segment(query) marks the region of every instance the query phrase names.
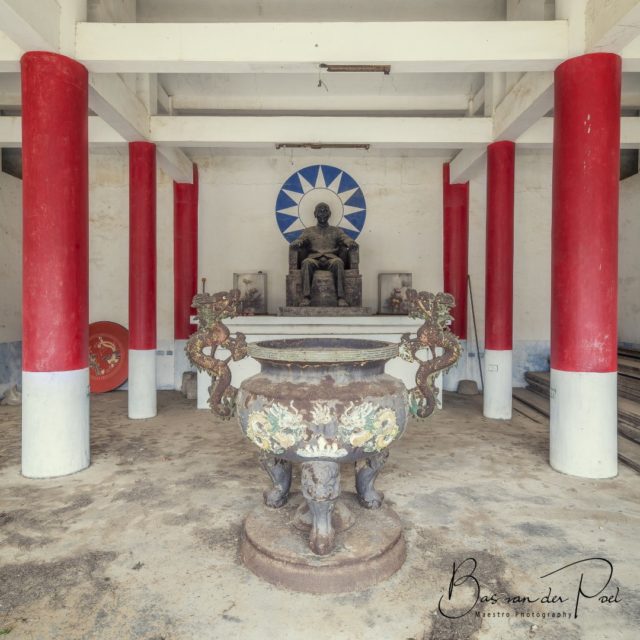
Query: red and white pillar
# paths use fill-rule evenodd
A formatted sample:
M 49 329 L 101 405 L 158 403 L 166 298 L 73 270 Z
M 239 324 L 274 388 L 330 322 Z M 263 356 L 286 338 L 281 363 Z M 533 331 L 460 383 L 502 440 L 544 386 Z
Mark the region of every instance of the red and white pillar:
M 156 145 L 148 142 L 130 142 L 129 147 L 129 203 L 130 213 L 129 236 L 129 367 L 128 390 L 128 414 L 131 419 L 153 418 L 157 413 L 156 354 L 157 341 L 156 332 L 156 188 Z
M 199 186 L 197 165 L 193 164 L 193 183 L 174 183 L 174 342 L 174 380 L 176 390 L 181 388 L 183 372 L 194 369 L 186 357 L 185 348 L 188 339 L 193 332 L 197 330 L 197 326 L 190 324 L 190 316 L 196 312 L 191 305 L 198 288 L 197 280 L 198 258 L 198 192 Z
M 499 141 L 488 146 L 487 155 L 486 263 L 485 298 L 485 368 L 483 402 L 483 413 L 485 417 L 497 419 L 510 419 L 512 415 L 512 346 L 513 302 L 513 249 L 514 227 L 514 179 L 515 145 L 512 141 Z
M 28 477 L 41 478 L 66 475 L 86 468 L 90 463 L 89 434 L 88 303 L 88 76 L 86 68 L 72 59 L 52 52 L 27 52 L 21 59 L 23 183 L 23 341 L 22 474 Z
M 620 132 L 621 59 L 616 54 L 596 53 L 584 55 L 564 61 L 555 71 L 554 137 L 553 158 L 551 361 L 550 464 L 556 470 L 581 477 L 604 478 L 617 475 L 617 246 Z
M 449 391 L 456 391 L 460 380 L 467 378 L 467 284 L 468 262 L 469 220 L 469 183 L 450 184 L 450 166 L 446 162 L 443 166 L 443 261 L 444 291 L 453 295 L 455 299 L 455 306 L 452 310 L 453 322 L 449 328 L 459 338 L 462 346 L 462 354 L 457 364 L 444 375 L 444 388 Z

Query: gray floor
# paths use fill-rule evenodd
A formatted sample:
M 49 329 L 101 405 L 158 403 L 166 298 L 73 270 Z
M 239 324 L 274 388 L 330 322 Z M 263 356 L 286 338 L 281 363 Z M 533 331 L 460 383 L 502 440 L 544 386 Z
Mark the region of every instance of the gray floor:
M 408 640 L 486 638 L 637 639 L 640 627 L 640 476 L 622 465 L 616 480 L 589 481 L 558 474 L 547 465 L 547 429 L 520 415 L 505 423 L 481 418 L 480 398 L 445 397 L 446 409 L 423 423 L 412 423 L 406 436 L 396 445 L 378 484 L 403 520 L 409 555 L 403 568 L 386 582 L 356 594 L 313 596 L 277 589 L 249 573 L 237 559 L 238 538 L 243 516 L 260 501 L 266 481 L 257 464 L 257 451 L 242 436 L 236 422 L 218 422 L 173 391 L 159 394 L 159 416 L 152 420 L 128 421 L 125 392 L 92 397 L 92 466 L 81 474 L 45 481 L 26 480 L 19 475 L 19 407 L 0 407 L 0 628 L 10 638 L 218 639 L 361 639 Z M 610 570 L 604 560 L 589 560 L 545 578 L 540 577 L 576 561 L 599 557 L 613 563 L 613 578 L 600 594 L 618 602 L 580 598 L 577 618 L 573 618 L 581 575 L 583 592 L 591 596 L 604 587 Z M 451 602 L 447 599 L 453 565 L 474 557 L 480 596 L 499 601 L 473 604 L 477 592 L 472 577 L 462 583 L 472 561 L 459 568 Z M 567 601 L 555 604 L 506 602 L 509 597 L 541 598 L 550 590 Z M 353 483 L 352 469 L 343 468 L 343 487 Z

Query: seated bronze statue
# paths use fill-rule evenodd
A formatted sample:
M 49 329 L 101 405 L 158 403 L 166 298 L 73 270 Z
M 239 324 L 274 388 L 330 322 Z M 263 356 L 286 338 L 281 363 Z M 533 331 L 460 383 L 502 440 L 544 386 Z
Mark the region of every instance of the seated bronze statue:
M 328 223 L 332 212 L 326 203 L 320 203 L 315 207 L 314 214 L 317 221 L 316 226 L 305 229 L 297 240 L 290 243 L 290 273 L 287 279 L 287 306 L 361 306 L 361 277 L 358 271 L 358 244 L 341 229 Z M 327 272 L 327 276 L 318 281 L 318 272 Z

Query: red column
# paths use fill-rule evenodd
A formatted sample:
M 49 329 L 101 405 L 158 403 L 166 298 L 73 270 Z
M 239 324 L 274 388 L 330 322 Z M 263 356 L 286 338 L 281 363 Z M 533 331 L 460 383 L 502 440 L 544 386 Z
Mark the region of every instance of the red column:
M 555 70 L 555 80 L 552 235 L 550 463 L 557 470 L 582 477 L 603 478 L 615 476 L 617 472 L 617 251 L 620 130 L 621 58 L 614 54 L 594 53 L 567 60 Z
M 26 53 L 21 60 L 23 184 L 23 342 L 22 471 L 25 476 L 40 478 L 67 475 L 89 466 L 88 254 L 88 73 L 82 65 L 62 55 L 38 51 Z
M 487 187 L 485 285 L 485 347 L 483 407 L 483 416 L 495 419 L 510 419 L 512 415 L 512 343 L 513 297 L 514 176 L 515 144 L 509 141 L 500 141 L 489 145 L 487 151 Z
M 486 241 L 485 326 L 485 349 L 498 350 L 512 350 L 513 290 L 513 246 L 514 224 L 514 174 L 515 144 L 510 141 L 500 141 L 489 145 L 487 151 L 487 196 Z
M 196 330 L 196 326 L 190 324 L 190 315 L 196 312 L 191 306 L 192 300 L 197 291 L 198 231 L 198 170 L 196 165 L 193 165 L 193 183 L 174 183 L 174 336 L 176 340 L 186 340 Z
M 77 370 L 88 367 L 88 74 L 84 66 L 61 55 L 45 52 L 28 52 L 21 59 L 23 108 L 22 115 L 23 143 L 23 371 L 58 371 Z
M 449 164 L 445 163 L 443 167 L 443 212 L 444 216 L 443 225 L 443 257 L 444 291 L 454 295 L 456 307 L 452 310 L 453 322 L 450 329 L 461 339 L 467 340 L 467 298 L 468 248 L 469 226 L 469 192 L 468 183 L 458 184 L 451 184 L 449 180 Z
M 130 209 L 129 256 L 129 348 L 136 350 L 156 350 L 156 150 L 155 144 L 146 142 L 131 142 L 129 146 L 129 174 L 130 186 L 129 193 Z
M 552 253 L 551 366 L 556 369 L 587 372 L 609 372 L 617 370 L 617 248 L 620 135 L 620 58 L 613 54 L 597 53 L 571 59 L 560 65 L 555 73 Z

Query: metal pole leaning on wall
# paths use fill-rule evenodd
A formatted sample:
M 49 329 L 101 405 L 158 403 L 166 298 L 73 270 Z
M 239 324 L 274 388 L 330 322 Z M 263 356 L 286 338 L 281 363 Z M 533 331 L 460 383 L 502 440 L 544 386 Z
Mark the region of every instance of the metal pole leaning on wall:
M 478 362 L 481 384 L 481 390 L 484 390 L 484 383 L 480 353 L 475 312 L 471 282 L 470 277 L 467 273 L 467 280 L 470 300 L 472 316 L 472 320 L 474 328 L 474 332 Z

